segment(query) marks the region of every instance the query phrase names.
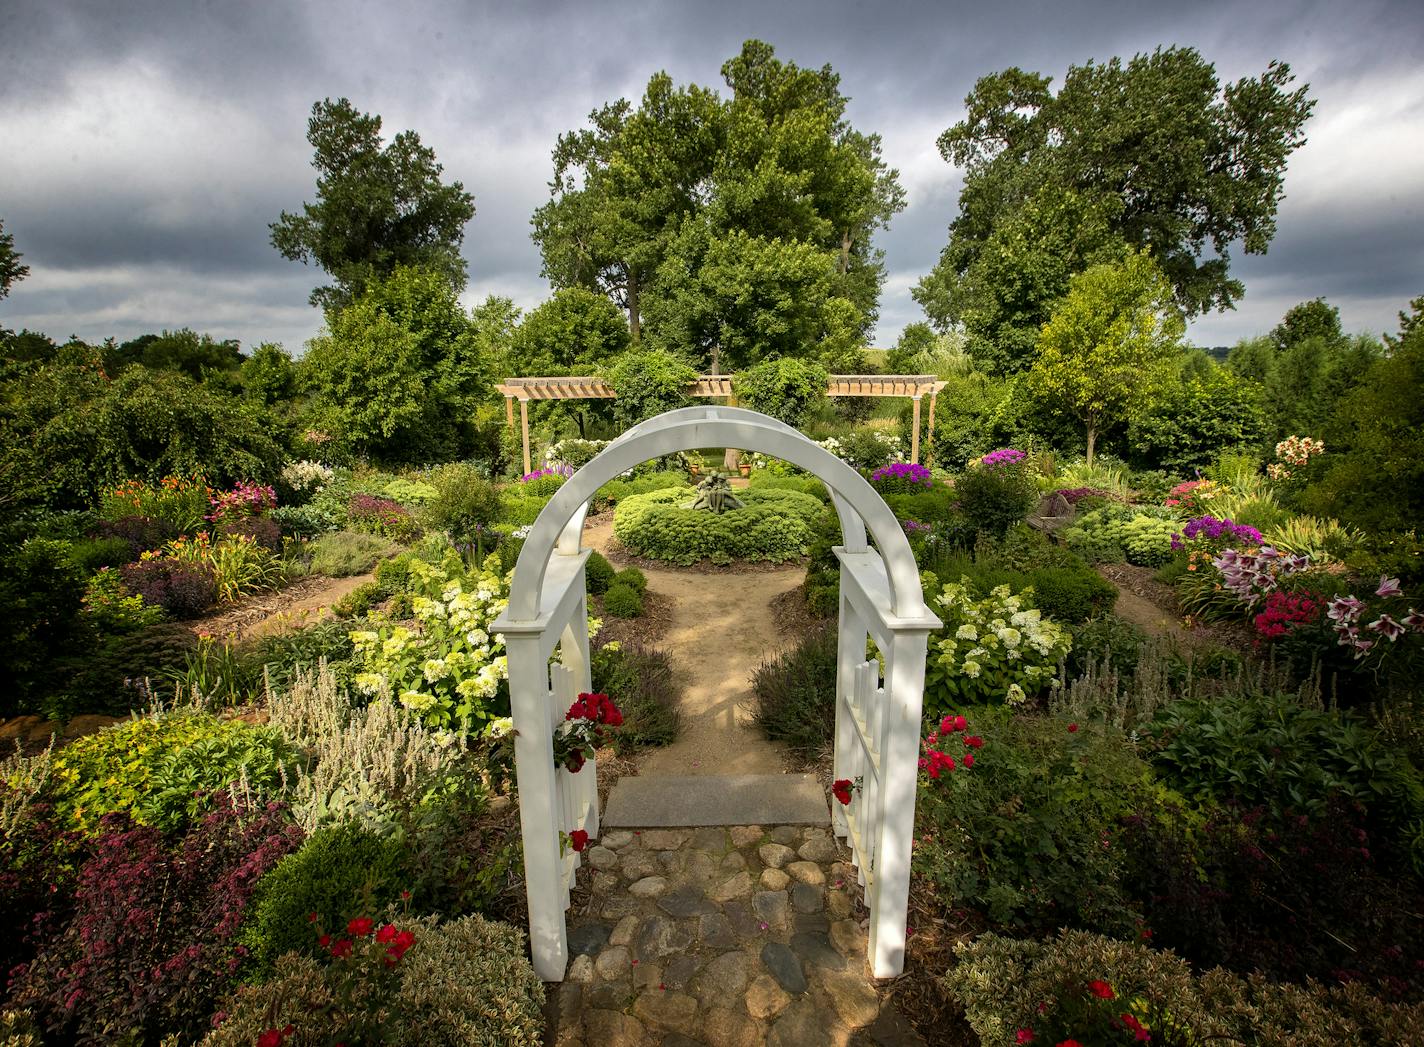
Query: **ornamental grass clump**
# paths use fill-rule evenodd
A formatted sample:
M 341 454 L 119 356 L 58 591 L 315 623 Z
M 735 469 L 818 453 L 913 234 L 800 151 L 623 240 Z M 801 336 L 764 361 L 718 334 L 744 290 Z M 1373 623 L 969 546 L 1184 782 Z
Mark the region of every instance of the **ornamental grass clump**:
M 997 703 L 1019 705 L 1053 683 L 1057 664 L 1072 648 L 1071 636 L 1066 629 L 1031 606 L 1032 589 L 1013 594 L 1007 585 L 998 586 L 984 599 L 976 599 L 969 577 L 945 585 L 935 602 L 944 625 L 941 637 L 931 645 L 932 657 L 926 668 L 925 711 L 939 717 L 955 705 Z

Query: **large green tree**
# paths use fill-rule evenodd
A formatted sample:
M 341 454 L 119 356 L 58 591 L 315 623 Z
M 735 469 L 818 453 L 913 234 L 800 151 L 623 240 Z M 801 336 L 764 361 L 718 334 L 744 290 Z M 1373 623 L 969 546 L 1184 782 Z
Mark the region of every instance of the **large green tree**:
M 590 127 L 561 135 L 554 151 L 555 172 L 550 201 L 533 215 L 534 237 L 542 252 L 545 274 L 556 287 L 584 286 L 607 294 L 628 312 L 631 336 L 639 341 L 648 325 L 656 342 L 710 361 L 715 344 L 707 341 L 708 326 L 693 317 L 710 311 L 689 305 L 692 299 L 716 299 L 719 289 L 698 284 L 726 282 L 725 256 L 733 244 L 754 243 L 764 264 L 768 250 L 786 253 L 778 270 L 804 269 L 804 249 L 823 255 L 833 280 L 822 300 L 843 299 L 855 308 L 851 314 L 835 305 L 813 334 L 795 345 L 794 352 L 808 352 L 852 315 L 862 337 L 874 320 L 885 269 L 871 238 L 905 204 L 896 173 L 883 163 L 879 138 L 856 131 L 845 119 L 846 99 L 830 66 L 811 71 L 777 59 L 770 45 L 752 39 L 721 70 L 731 98 L 697 85 L 677 87 L 665 72 L 653 76 L 637 109 L 622 99 L 591 114 Z M 799 303 L 783 301 L 787 310 L 803 310 Z
M 1071 278 L 1069 290 L 1040 334 L 1033 363 L 1025 376 L 1032 397 L 1076 420 L 1084 432 L 1088 465 L 1092 465 L 1098 434 L 1109 426 L 1127 421 L 1140 412 L 1177 372 L 1185 324 L 1172 297 L 1171 286 L 1147 252 L 1128 251 L 1119 262 L 1098 264 Z
M 400 266 L 386 279 L 372 281 L 357 300 L 328 316 L 328 330 L 311 341 L 300 369 L 314 423 L 345 444 L 350 451 L 390 463 L 446 461 L 458 458 L 470 447 L 470 425 L 477 403 L 488 396 L 490 376 L 476 325 L 460 306 L 455 291 L 442 273 Z
M 913 293 L 941 330 L 960 323 L 970 332 L 972 351 L 1003 371 L 1026 367 L 1037 335 L 1074 274 L 1114 256 L 1119 243 L 1150 250 L 1186 316 L 1231 306 L 1245 290 L 1230 274 L 1229 246 L 1239 241 L 1248 253 L 1264 253 L 1273 237 L 1287 159 L 1305 141 L 1302 130 L 1314 104 L 1283 62 L 1271 62 L 1261 75 L 1222 85 L 1212 65 L 1193 49 L 1173 47 L 1120 60 L 1071 67 L 1056 94 L 1048 77 L 1014 68 L 980 79 L 966 100 L 967 116 L 940 136 L 938 144 L 944 159 L 966 171 L 958 212 L 940 260 Z
M 306 137 L 315 150 L 313 161 L 317 174 L 317 202 L 304 204 L 300 214 L 285 212 L 270 226 L 272 243 L 287 259 L 318 264 L 336 283 L 313 290 L 311 303 L 331 310 L 348 304 L 374 280 L 390 275 L 398 266 L 415 266 L 442 274 L 457 292 L 466 284 L 466 266 L 460 252 L 465 226 L 475 213 L 474 199 L 457 180 L 447 185 L 441 181 L 442 167 L 414 131 L 403 131 L 383 146 L 380 116 L 358 112 L 347 98 L 314 103 Z

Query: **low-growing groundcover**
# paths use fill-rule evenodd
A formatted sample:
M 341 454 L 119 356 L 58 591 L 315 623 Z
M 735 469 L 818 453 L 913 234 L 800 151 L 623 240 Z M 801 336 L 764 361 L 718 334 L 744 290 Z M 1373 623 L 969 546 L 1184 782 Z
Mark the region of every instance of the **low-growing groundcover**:
M 805 555 L 812 541 L 816 523 L 827 510 L 819 499 L 797 491 L 754 487 L 737 493 L 745 507 L 718 514 L 689 508 L 695 494 L 690 488 L 673 488 L 627 497 L 614 508 L 614 535 L 632 554 L 687 565 L 703 561 L 726 564 L 738 560 L 788 561 Z

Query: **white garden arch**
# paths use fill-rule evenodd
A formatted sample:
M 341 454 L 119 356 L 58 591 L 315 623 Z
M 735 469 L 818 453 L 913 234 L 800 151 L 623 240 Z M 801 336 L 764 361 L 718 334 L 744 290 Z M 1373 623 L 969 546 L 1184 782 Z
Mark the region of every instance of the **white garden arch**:
M 942 624 L 925 604 L 914 556 L 896 517 L 870 484 L 851 467 L 788 425 L 755 411 L 723 406 L 695 406 L 657 416 L 627 430 L 576 473 L 550 499 L 532 527 L 515 567 L 508 607 L 491 627 L 505 638 L 513 716 L 531 948 L 535 969 L 544 980 L 562 981 L 568 957 L 565 912 L 580 855 L 561 852 L 560 834 L 581 829 L 597 837 L 599 816 L 594 760 L 574 775 L 553 763 L 552 732 L 578 692 L 591 690 L 582 526 L 591 499 L 604 483 L 650 459 L 700 447 L 737 447 L 786 460 L 814 474 L 827 485 L 842 529 L 842 544 L 835 549 L 841 568 L 834 776 L 864 782 L 848 808 L 833 803 L 834 832 L 849 842 L 870 913 L 868 955 L 875 977 L 895 977 L 903 968 L 921 711 L 928 634 Z M 867 660 L 867 637 L 875 640 L 881 661 Z

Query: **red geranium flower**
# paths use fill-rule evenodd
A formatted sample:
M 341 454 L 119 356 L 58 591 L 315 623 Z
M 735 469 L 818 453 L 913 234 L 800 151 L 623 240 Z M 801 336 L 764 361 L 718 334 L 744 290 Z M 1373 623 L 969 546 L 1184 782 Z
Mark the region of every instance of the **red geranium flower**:
M 374 920 L 368 917 L 353 918 L 349 923 L 347 928 L 348 933 L 358 937 L 363 937 L 369 934 L 374 926 Z
M 1075 1039 L 1068 1039 L 1059 1042 L 1055 1047 L 1084 1047 L 1081 1043 Z
M 1067 728 L 1069 733 L 1076 733 L 1078 730 L 1078 723 L 1070 723 Z
M 966 767 L 972 767 L 974 763 L 974 756 L 970 753 L 966 753 L 963 757 L 963 765 Z
M 375 937 L 377 942 L 387 944 L 394 940 L 397 935 L 397 930 L 393 924 L 387 923 L 378 930 Z
M 981 736 L 967 736 L 964 740 L 965 747 L 976 748 L 982 748 L 983 744 L 983 740 Z
M 353 942 L 349 939 L 341 939 L 334 943 L 331 947 L 330 951 L 332 956 L 339 959 L 350 955 L 353 947 Z
M 587 847 L 589 839 L 587 831 L 581 829 L 572 831 L 569 835 L 570 845 L 575 852 L 581 852 Z
M 257 1042 L 257 1047 L 280 1047 L 284 1040 L 293 1035 L 295 1030 L 293 1025 L 289 1024 L 282 1029 L 270 1029 L 259 1035 Z
M 391 960 L 399 960 L 416 940 L 412 931 L 406 930 L 398 932 L 393 941 L 386 951 Z
M 1034 1038 L 1034 1031 L 1030 1028 L 1019 1028 L 1016 1033 L 1015 1043 L 1020 1045 L 1031 1043 Z
M 834 782 L 832 790 L 834 797 L 843 805 L 847 805 L 851 802 L 852 796 L 852 782 L 848 779 L 841 779 Z
M 1093 980 L 1088 985 L 1088 989 L 1091 994 L 1101 999 L 1113 999 L 1116 995 L 1112 987 L 1104 981 L 1100 980 Z
M 323 934 L 318 941 L 319 946 L 323 948 L 329 947 L 332 939 L 330 934 Z

